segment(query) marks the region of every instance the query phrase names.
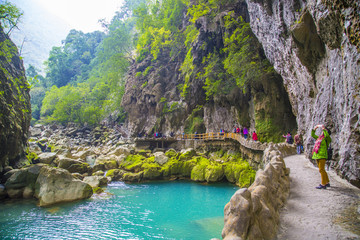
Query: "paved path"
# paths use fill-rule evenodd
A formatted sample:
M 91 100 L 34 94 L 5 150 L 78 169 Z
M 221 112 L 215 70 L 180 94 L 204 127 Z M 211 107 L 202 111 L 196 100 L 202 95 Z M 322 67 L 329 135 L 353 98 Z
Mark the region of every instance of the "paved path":
M 331 171 L 328 171 L 331 187 L 325 190 L 314 189 L 320 182 L 320 174 L 317 168 L 312 165 L 303 155 L 294 155 L 285 158 L 286 165 L 290 170 L 291 185 L 290 194 L 286 205 L 280 213 L 280 228 L 278 236 L 278 240 L 305 240 L 309 239 L 320 240 L 327 239 L 331 240 L 346 239 L 360 239 L 360 190 L 354 187 Z

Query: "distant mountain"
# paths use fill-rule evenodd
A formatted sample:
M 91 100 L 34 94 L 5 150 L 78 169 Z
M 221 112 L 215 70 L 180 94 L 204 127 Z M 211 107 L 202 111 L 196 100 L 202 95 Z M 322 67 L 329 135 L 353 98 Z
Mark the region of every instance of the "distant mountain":
M 33 65 L 39 69 L 44 70 L 43 62 L 48 59 L 49 53 L 53 46 L 60 46 L 62 40 L 65 39 L 71 28 L 62 20 L 57 17 L 52 15 L 34 0 L 10 0 L 10 2 L 18 7 L 24 12 L 21 22 L 19 25 L 19 30 L 16 29 L 12 31 L 10 37 L 18 47 L 24 62 L 24 66 L 27 68 L 29 64 Z

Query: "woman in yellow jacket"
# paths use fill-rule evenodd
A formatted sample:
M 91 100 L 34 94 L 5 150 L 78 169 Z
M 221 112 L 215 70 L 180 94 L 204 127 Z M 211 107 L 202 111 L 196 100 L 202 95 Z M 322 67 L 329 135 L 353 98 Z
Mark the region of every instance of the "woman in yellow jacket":
M 331 140 L 329 132 L 325 127 L 324 125 L 316 125 L 314 129 L 312 130 L 311 135 L 312 137 L 316 139 L 315 146 L 314 144 L 312 159 L 316 160 L 318 165 L 320 174 L 321 174 L 321 184 L 315 188 L 319 189 L 326 189 L 326 187 L 330 187 L 329 179 L 327 174 L 325 170 L 325 164 L 328 157 L 328 151 L 327 153 L 328 146 L 331 142 Z M 321 127 L 322 129 L 322 134 L 318 137 L 315 133 L 316 129 L 318 128 Z

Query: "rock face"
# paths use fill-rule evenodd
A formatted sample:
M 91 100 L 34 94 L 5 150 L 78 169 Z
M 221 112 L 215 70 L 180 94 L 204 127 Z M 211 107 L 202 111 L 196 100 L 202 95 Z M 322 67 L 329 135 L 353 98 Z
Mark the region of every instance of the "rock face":
M 88 184 L 74 178 L 67 170 L 48 167 L 46 166 L 41 169 L 38 177 L 36 181 L 35 190 L 35 197 L 39 199 L 39 206 L 46 206 L 58 203 L 72 201 L 89 198 L 93 195 L 92 187 Z
M 235 124 L 245 126 L 253 130 L 263 131 L 259 136 L 269 139 L 275 139 L 283 132 L 296 129 L 296 120 L 291 110 L 291 106 L 281 76 L 277 73 L 264 77 L 263 80 L 246 87 L 246 94 L 242 89 L 238 88 L 235 82 L 231 83 L 233 90 L 226 94 L 207 99 L 204 88 L 204 79 L 197 79 L 194 75 L 203 71 L 202 60 L 214 51 L 221 52 L 224 46 L 225 30 L 223 17 L 233 10 L 236 17 L 242 16 L 245 21 L 249 21 L 246 3 L 240 0 L 227 4 L 214 20 L 204 16 L 198 19 L 195 24 L 199 34 L 192 46 L 191 52 L 193 56 L 194 73 L 186 83 L 188 87 L 186 96 L 184 96 L 181 86 L 185 84 L 185 77 L 181 72 L 181 67 L 186 55 L 184 51 L 180 52 L 176 59 L 170 59 L 169 51 L 165 50 L 160 52 L 156 60 L 150 55 L 140 62 L 132 65 L 127 76 L 125 93 L 123 97 L 122 104 L 128 115 L 128 126 L 130 133 L 134 136 L 142 132 L 151 134 L 158 130 L 168 136 L 172 132 L 180 134 L 184 131 L 213 132 L 218 132 L 221 128 L 231 132 Z M 182 28 L 185 29 L 190 23 L 185 16 Z M 262 53 L 261 45 L 257 42 L 256 47 L 258 52 Z M 266 129 L 270 123 L 272 129 Z
M 0 173 L 3 172 L 4 166 L 16 166 L 22 158 L 24 160 L 24 152 L 27 141 L 30 122 L 31 118 L 30 97 L 29 92 L 30 88 L 26 81 L 25 72 L 22 61 L 19 56 L 17 48 L 3 31 L 0 26 L 0 147 Z
M 360 99 L 359 95 L 360 89 L 360 73 L 359 18 L 360 5 L 356 1 L 342 2 L 329 0 L 325 1 L 270 1 L 262 2 L 254 0 L 247 0 L 248 10 L 250 17 L 251 28 L 263 46 L 267 57 L 284 80 L 284 84 L 289 96 L 293 111 L 296 117 L 299 131 L 304 137 L 304 141 L 307 153 L 310 158 L 314 141 L 310 135 L 311 129 L 318 124 L 324 124 L 332 130 L 332 146 L 335 152 L 334 158 L 338 161 L 332 164 L 337 169 L 338 173 L 356 186 L 360 187 Z

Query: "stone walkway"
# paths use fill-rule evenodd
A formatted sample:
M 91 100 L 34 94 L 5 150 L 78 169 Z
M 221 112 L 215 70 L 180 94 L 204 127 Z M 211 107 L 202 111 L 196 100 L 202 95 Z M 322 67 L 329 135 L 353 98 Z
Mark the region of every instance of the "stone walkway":
M 319 190 L 314 188 L 320 183 L 320 174 L 317 168 L 312 165 L 310 161 L 306 159 L 304 155 L 294 155 L 285 158 L 286 165 L 290 170 L 291 185 L 290 194 L 286 205 L 280 213 L 280 226 L 278 236 L 278 240 L 294 240 L 315 239 L 317 240 L 360 239 L 360 190 L 339 177 L 332 171 L 328 171 L 331 187 L 326 189 Z

